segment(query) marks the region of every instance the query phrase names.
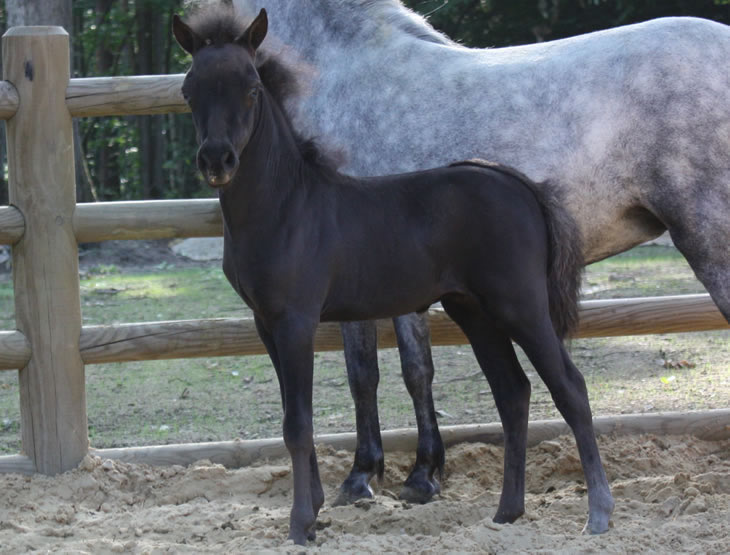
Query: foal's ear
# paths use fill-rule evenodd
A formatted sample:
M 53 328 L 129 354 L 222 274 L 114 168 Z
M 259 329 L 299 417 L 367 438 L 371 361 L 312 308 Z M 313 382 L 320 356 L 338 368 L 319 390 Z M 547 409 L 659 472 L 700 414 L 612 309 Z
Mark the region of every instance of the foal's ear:
M 192 55 L 199 49 L 202 44 L 202 39 L 176 14 L 173 15 L 172 27 L 173 35 L 180 46 L 187 52 Z
M 268 28 L 268 20 L 266 10 L 262 8 L 258 15 L 246 30 L 236 39 L 236 43 L 250 50 L 253 55 L 266 36 Z

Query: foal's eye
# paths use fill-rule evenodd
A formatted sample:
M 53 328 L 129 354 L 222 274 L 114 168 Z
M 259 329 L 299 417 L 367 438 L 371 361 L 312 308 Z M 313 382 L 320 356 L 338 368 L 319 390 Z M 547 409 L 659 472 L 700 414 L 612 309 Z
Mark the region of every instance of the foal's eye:
M 248 95 L 251 100 L 255 100 L 258 98 L 259 92 L 259 88 L 257 87 L 253 87 L 253 88 L 249 90 Z

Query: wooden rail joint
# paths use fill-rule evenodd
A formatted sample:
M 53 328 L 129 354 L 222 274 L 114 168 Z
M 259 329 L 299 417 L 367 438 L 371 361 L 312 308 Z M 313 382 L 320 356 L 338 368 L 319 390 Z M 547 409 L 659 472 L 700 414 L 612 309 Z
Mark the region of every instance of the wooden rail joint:
M 0 82 L 0 119 L 8 120 L 16 114 L 19 106 L 20 100 L 18 92 L 14 84 L 5 80 Z
M 21 240 L 25 232 L 25 217 L 20 209 L 13 205 L 7 206 L 0 206 L 0 244 L 7 245 L 14 245 Z

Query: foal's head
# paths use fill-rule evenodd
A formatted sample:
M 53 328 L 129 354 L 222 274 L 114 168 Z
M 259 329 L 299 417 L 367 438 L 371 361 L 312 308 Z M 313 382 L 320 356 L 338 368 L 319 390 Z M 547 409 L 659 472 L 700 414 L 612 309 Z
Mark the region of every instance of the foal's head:
M 192 65 L 185 77 L 182 88 L 183 96 L 191 109 L 200 147 L 197 156 L 198 168 L 210 186 L 216 188 L 224 187 L 230 183 L 239 166 L 239 156 L 249 141 L 254 128 L 263 85 L 254 63 L 256 50 L 264 39 L 268 25 L 266 12 L 262 9 L 254 21 L 240 32 L 231 12 L 231 19 L 220 18 L 208 21 L 204 19 L 190 26 L 184 22 L 176 15 L 173 19 L 173 33 L 179 45 L 193 57 Z

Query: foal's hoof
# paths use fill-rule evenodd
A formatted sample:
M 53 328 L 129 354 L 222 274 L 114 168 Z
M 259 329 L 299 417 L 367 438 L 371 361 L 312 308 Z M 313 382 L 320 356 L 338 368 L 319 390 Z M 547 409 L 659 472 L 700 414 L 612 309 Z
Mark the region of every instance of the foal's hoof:
M 433 497 L 435 495 L 440 493 L 440 484 L 435 478 L 430 481 L 424 480 L 414 481 L 408 480 L 399 494 L 399 498 L 410 503 L 424 504 L 430 501 Z
M 374 498 L 374 493 L 371 487 L 367 483 L 351 481 L 348 478 L 342 485 L 337 497 L 333 503 L 333 506 L 339 506 L 352 504 L 356 502 L 357 500 L 365 498 L 370 499 Z
M 513 523 L 524 514 L 524 507 L 520 508 L 516 508 L 505 510 L 499 509 L 493 518 L 493 522 L 499 524 L 511 524 Z

